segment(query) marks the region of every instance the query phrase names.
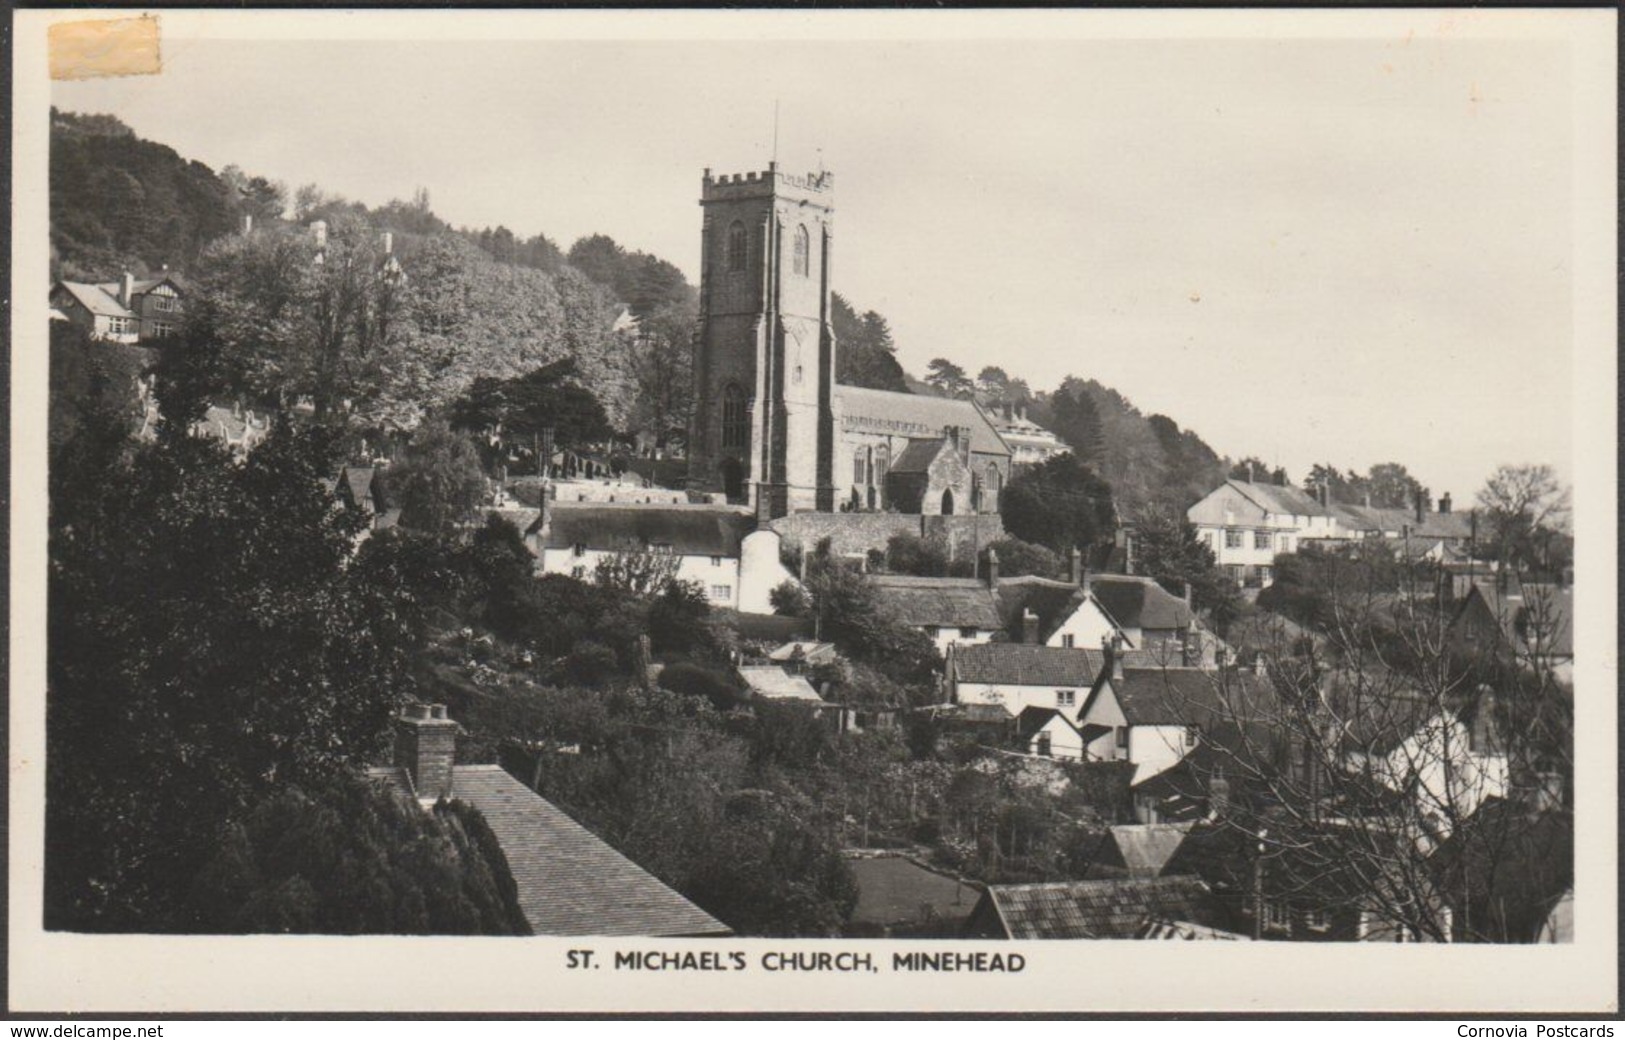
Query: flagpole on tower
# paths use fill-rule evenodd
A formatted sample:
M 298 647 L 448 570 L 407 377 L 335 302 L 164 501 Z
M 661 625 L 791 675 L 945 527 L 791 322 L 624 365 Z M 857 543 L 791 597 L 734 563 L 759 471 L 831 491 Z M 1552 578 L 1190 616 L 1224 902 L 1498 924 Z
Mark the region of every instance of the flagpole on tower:
M 779 138 L 779 99 L 776 98 L 774 104 L 773 133 L 772 160 L 776 168 L 777 158 Z

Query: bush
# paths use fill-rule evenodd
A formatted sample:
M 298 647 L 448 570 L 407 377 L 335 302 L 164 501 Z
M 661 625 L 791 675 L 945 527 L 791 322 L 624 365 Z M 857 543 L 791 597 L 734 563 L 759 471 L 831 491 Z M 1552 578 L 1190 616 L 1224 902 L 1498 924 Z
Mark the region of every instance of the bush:
M 728 711 L 739 704 L 741 691 L 728 672 L 687 661 L 680 661 L 668 665 L 661 671 L 659 683 L 662 687 L 673 692 L 690 696 L 704 697 L 719 711 Z

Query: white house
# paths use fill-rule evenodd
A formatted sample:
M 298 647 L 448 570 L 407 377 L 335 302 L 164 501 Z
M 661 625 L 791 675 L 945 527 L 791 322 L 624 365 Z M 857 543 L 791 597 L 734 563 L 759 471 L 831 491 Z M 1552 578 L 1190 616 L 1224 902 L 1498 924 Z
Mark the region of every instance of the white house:
M 1020 745 L 1027 754 L 1070 761 L 1083 761 L 1085 757 L 1085 740 L 1075 724 L 1067 715 L 1058 709 L 1030 706 L 1023 709 L 1017 719 L 1017 734 Z
M 1127 667 L 1114 662 L 1102 674 L 1076 719 L 1090 760 L 1131 762 L 1137 767 L 1132 782 L 1137 784 L 1175 765 L 1198 746 L 1205 730 L 1249 717 L 1273 695 L 1266 678 L 1235 669 L 1218 670 L 1178 667 Z
M 1339 537 L 1335 519 L 1328 507 L 1297 487 L 1229 479 L 1189 508 L 1186 519 L 1196 527 L 1198 536 L 1214 551 L 1218 563 L 1238 584 L 1262 586 L 1272 583 L 1274 556 L 1295 551 L 1304 539 Z
M 551 502 L 527 538 L 538 559 L 537 573 L 563 575 L 593 581 L 600 560 L 625 552 L 670 552 L 678 557 L 675 578 L 700 585 L 712 605 L 754 613 L 770 613 L 769 594 L 774 587 L 795 577 L 779 562 L 777 533 L 764 528 L 757 531 L 755 514 L 743 507 L 628 503 L 589 503 Z
M 952 647 L 946 670 L 951 704 L 998 706 L 1014 718 L 1029 708 L 1054 709 L 1075 723 L 1103 667 L 1106 659 L 1101 649 L 1062 648 L 1004 642 Z
M 946 654 L 951 646 L 962 647 L 989 642 L 1005 625 L 999 606 L 996 583 L 973 578 L 923 577 L 883 574 L 870 577 L 872 586 L 903 623 L 918 628 L 931 638 L 939 653 Z

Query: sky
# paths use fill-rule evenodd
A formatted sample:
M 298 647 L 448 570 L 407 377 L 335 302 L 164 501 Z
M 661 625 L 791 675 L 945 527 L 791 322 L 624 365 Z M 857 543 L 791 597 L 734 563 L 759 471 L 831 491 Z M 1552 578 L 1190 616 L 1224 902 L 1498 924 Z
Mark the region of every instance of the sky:
M 77 112 L 108 112 L 187 157 L 379 204 L 427 187 L 435 212 L 457 226 L 505 225 L 523 237 L 543 232 L 562 246 L 595 231 L 674 262 L 697 282 L 700 175 L 765 169 L 775 150 L 782 170 L 835 172 L 834 287 L 858 307 L 885 313 L 909 371 L 945 356 L 973 373 L 994 364 L 1046 391 L 1070 374 L 1095 379 L 1202 436 L 1220 455 L 1256 455 L 1301 477 L 1315 461 L 1356 469 L 1398 460 L 1433 491 L 1465 505 L 1498 463 L 1548 462 L 1571 480 L 1574 363 L 1571 61 L 1563 42 L 1396 34 L 1368 38 L 1108 39 L 1037 38 L 743 39 L 355 39 L 337 41 L 165 37 L 161 75 L 54 85 L 53 104 Z

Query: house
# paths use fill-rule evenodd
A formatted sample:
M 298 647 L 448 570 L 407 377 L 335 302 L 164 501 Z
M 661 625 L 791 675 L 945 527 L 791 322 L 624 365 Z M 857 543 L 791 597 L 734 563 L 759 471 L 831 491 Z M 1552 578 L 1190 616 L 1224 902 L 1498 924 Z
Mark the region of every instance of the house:
M 1450 622 L 1451 647 L 1463 654 L 1497 653 L 1514 658 L 1526 667 L 1551 674 L 1560 682 L 1572 684 L 1573 658 L 1572 628 L 1573 588 L 1564 585 L 1521 582 L 1509 574 L 1494 582 L 1473 583 Z
M 871 576 L 870 585 L 903 624 L 920 629 L 932 640 L 939 652 L 946 654 L 950 647 L 987 643 L 1005 627 L 995 589 L 990 582 L 974 578 L 944 578 L 881 574 Z
M 1030 708 L 1052 709 L 1063 715 L 1068 723 L 1075 723 L 1107 660 L 1100 649 L 1067 648 L 1001 642 L 951 647 L 944 674 L 951 704 L 998 708 L 1014 719 Z
M 131 344 L 141 344 L 163 339 L 177 333 L 181 324 L 183 291 L 179 281 L 165 269 L 157 278 L 137 279 L 127 271 L 117 282 L 89 283 L 58 281 L 51 289 L 50 306 L 64 315 L 68 320 L 89 330 L 93 338 Z
M 1011 464 L 1015 466 L 1040 464 L 1049 458 L 1071 451 L 1070 447 L 1059 439 L 1055 434 L 1029 418 L 1024 405 L 1005 405 L 982 409 L 988 414 L 990 421 L 1011 451 Z
M 1394 839 L 1382 833 L 1366 833 L 1356 840 L 1340 839 L 1334 831 L 1349 824 L 1330 821 L 1322 841 L 1312 841 L 1296 830 L 1292 843 L 1278 842 L 1220 820 L 1195 823 L 1163 868 L 1162 880 L 1189 875 L 1204 881 L 1213 897 L 1214 921 L 1221 928 L 1267 940 L 1298 941 L 1434 942 L 1451 940 L 1453 916 L 1441 890 L 1427 872 L 1410 869 L 1416 862 L 1401 851 L 1384 852 Z
M 1128 939 L 1140 937 L 1153 922 L 1186 922 L 1207 928 L 1218 924 L 1216 910 L 1208 885 L 1196 876 L 1184 875 L 1160 878 L 1110 879 L 1033 884 L 989 885 L 967 921 L 965 937 L 991 939 Z
M 777 585 L 795 578 L 779 560 L 779 535 L 767 528 L 758 529 L 755 515 L 741 507 L 626 503 L 603 504 L 562 502 L 548 503 L 539 521 L 527 532 L 527 542 L 537 557 L 537 573 L 565 575 L 592 581 L 600 561 L 624 553 L 670 553 L 676 557 L 675 579 L 699 584 L 713 606 L 749 613 L 771 613 L 770 593 Z
M 342 468 L 338 477 L 330 486 L 341 503 L 347 508 L 358 511 L 368 518 L 367 532 L 387 529 L 398 524 L 401 511 L 390 499 L 379 469 L 365 465 L 347 465 Z
M 1119 760 L 1134 763 L 1136 784 L 1175 765 L 1198 746 L 1204 733 L 1266 713 L 1274 695 L 1267 677 L 1235 669 L 1212 670 L 1180 667 L 1127 667 L 1116 654 L 1110 657 L 1078 717 L 1078 728 L 1088 740 L 1087 753 L 1091 760 Z
M 1046 645 L 1065 647 L 1095 647 L 1110 639 L 1119 639 L 1129 651 L 1142 651 L 1154 662 L 1185 667 L 1215 667 L 1222 644 L 1200 626 L 1188 597 L 1174 596 L 1151 578 L 1135 575 L 1110 574 L 1084 575 L 1078 591 L 1039 634 Z
M 237 457 L 244 457 L 270 435 L 271 419 L 267 413 L 243 408 L 238 402 L 231 405 L 210 404 L 201 419 L 193 423 L 190 430 L 193 436 L 211 438 L 222 443 Z M 156 410 L 156 400 L 148 405 L 149 411 Z
M 479 810 L 497 841 L 516 887 L 519 905 L 534 936 L 709 937 L 731 936 L 732 930 L 621 854 L 496 765 L 458 765 L 454 759 L 458 727 L 441 705 L 418 705 L 404 711 L 395 721 L 394 765 L 369 769 L 369 778 L 429 808 L 441 799 L 459 800 Z
M 979 886 L 935 869 L 901 853 L 850 850 L 845 854 L 857 885 L 858 899 L 843 931 L 847 936 L 861 938 L 958 938 L 983 891 Z
M 1017 745 L 1027 754 L 1042 757 L 1078 761 L 1085 759 L 1085 740 L 1071 719 L 1059 709 L 1034 706 L 1022 708 L 1016 719 Z

